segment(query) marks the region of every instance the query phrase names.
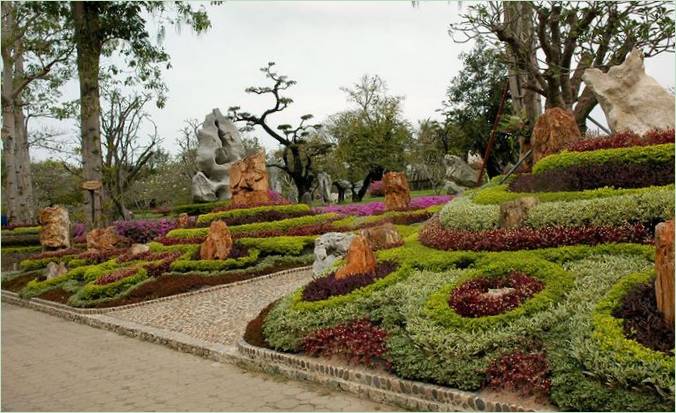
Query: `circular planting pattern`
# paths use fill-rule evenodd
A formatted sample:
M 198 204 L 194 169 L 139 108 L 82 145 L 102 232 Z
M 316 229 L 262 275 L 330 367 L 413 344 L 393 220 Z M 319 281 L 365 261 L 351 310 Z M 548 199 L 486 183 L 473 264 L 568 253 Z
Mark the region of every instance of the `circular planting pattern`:
M 391 261 L 385 261 L 377 264 L 374 272 L 363 274 L 357 274 L 341 279 L 336 279 L 334 272 L 325 277 L 319 278 L 310 282 L 304 289 L 302 293 L 302 299 L 305 301 L 319 301 L 334 296 L 347 294 L 359 288 L 364 287 L 390 274 L 398 268 L 398 264 Z
M 514 271 L 505 276 L 488 278 L 484 277 L 479 277 L 466 282 L 455 288 L 449 298 L 449 305 L 461 316 L 474 318 L 501 314 L 518 307 L 526 300 L 542 290 L 545 286 L 543 282 L 520 271 Z

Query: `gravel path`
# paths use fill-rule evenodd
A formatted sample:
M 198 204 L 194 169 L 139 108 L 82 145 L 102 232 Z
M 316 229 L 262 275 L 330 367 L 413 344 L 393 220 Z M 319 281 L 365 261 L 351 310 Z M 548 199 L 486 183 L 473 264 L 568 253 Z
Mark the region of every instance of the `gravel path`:
M 360 411 L 395 410 L 395 407 L 359 399 L 349 394 L 319 386 L 243 370 L 233 365 L 214 362 L 164 347 L 69 321 L 39 312 L 2 303 L 2 411 Z
M 312 279 L 312 270 L 294 272 L 236 286 L 170 300 L 158 302 L 125 310 L 115 311 L 106 314 L 109 316 L 186 334 L 205 341 L 229 345 L 233 345 L 242 337 L 248 321 L 256 317 L 261 310 L 271 302 L 295 290 Z

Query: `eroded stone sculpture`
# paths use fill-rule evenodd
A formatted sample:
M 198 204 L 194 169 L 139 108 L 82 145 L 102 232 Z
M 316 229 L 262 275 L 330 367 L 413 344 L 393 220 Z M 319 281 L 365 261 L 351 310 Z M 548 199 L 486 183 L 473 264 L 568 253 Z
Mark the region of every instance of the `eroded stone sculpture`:
M 570 144 L 578 141 L 582 139 L 582 135 L 578 127 L 574 116 L 571 112 L 561 108 L 555 107 L 546 110 L 536 121 L 532 134 L 531 140 L 533 165 L 541 159 L 550 154 L 558 153 Z
M 110 226 L 105 228 L 96 228 L 90 231 L 86 235 L 87 250 L 106 251 L 114 249 L 119 245 L 126 240 L 118 234 L 114 226 Z
M 504 202 L 500 206 L 499 228 L 517 228 L 523 226 L 528 216 L 529 210 L 538 204 L 539 200 L 534 197 L 523 197 L 516 200 Z
M 214 109 L 206 118 L 198 132 L 197 165 L 199 170 L 192 180 L 192 194 L 194 202 L 207 202 L 230 198 L 229 171 L 232 164 L 245 156 L 245 151 L 237 129 L 231 120 L 223 116 L 218 109 Z
M 338 279 L 343 279 L 353 275 L 366 274 L 375 272 L 376 266 L 376 258 L 367 240 L 359 234 L 352 241 L 348 250 L 344 265 L 336 271 L 335 278 Z
M 404 209 L 408 207 L 410 203 L 410 191 L 406 175 L 402 172 L 389 172 L 384 174 L 383 179 L 383 186 L 385 194 L 385 198 L 384 202 L 386 210 L 393 210 Z
M 264 152 L 260 151 L 239 161 L 234 162 L 230 168 L 230 180 L 232 195 L 232 199 L 234 204 L 246 206 L 251 205 L 269 202 L 270 198 L 269 191 L 269 186 Z
M 374 251 L 378 250 L 387 249 L 399 246 L 403 244 L 403 239 L 393 224 L 388 222 L 382 225 L 377 226 L 360 230 L 360 235 L 366 239 L 371 247 Z
M 355 235 L 350 233 L 328 232 L 315 239 L 314 253 L 315 259 L 313 265 L 313 273 L 316 277 L 322 275 L 326 270 L 330 268 L 336 260 L 345 256 Z
M 331 193 L 332 181 L 330 175 L 324 172 L 320 172 L 317 176 L 319 192 L 323 203 L 331 203 Z
M 611 67 L 606 74 L 597 68 L 587 69 L 583 75 L 583 79 L 587 87 L 591 89 L 601 106 L 606 116 L 608 124 L 613 132 L 626 131 L 632 131 L 638 134 L 643 134 L 653 129 L 665 129 L 674 128 L 675 123 L 674 114 L 675 108 L 674 97 L 666 90 L 652 77 L 646 74 L 643 59 L 643 54 L 639 49 L 634 49 L 622 64 Z
M 206 240 L 200 245 L 200 258 L 204 260 L 226 259 L 229 255 L 233 245 L 233 241 L 228 227 L 225 221 L 217 220 L 211 222 Z
M 64 208 L 60 206 L 54 206 L 42 209 L 39 214 L 39 221 L 41 225 L 40 238 L 40 244 L 44 247 L 53 249 L 60 248 L 70 248 L 70 223 L 68 211 Z
M 447 193 L 451 194 L 455 194 L 463 192 L 465 188 L 476 186 L 479 170 L 471 166 L 460 157 L 455 155 L 447 154 L 444 158 L 444 163 L 446 167 L 446 172 L 445 177 L 446 181 L 445 186 Z

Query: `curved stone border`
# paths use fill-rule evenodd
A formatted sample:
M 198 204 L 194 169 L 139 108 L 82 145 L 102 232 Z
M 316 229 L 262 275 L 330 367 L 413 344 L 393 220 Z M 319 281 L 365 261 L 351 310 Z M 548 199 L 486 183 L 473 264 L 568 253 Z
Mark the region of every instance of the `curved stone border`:
M 281 373 L 293 379 L 309 380 L 329 385 L 367 397 L 375 401 L 394 404 L 418 411 L 497 411 L 510 412 L 533 411 L 516 405 L 485 400 L 474 393 L 426 383 L 402 379 L 390 374 L 355 368 L 333 365 L 320 359 L 279 352 L 251 345 L 242 340 L 237 345 L 238 352 L 248 358 L 259 369 L 269 372 Z
M 115 311 L 125 310 L 152 304 L 159 302 L 174 300 L 194 295 L 208 293 L 218 290 L 236 287 L 241 285 L 298 272 L 303 272 L 311 270 L 312 266 L 304 266 L 280 271 L 251 278 L 244 280 L 218 285 L 203 289 L 167 296 L 141 302 L 113 307 L 99 308 L 78 308 L 69 306 L 64 304 L 36 298 L 32 298 L 24 301 L 32 301 L 42 305 L 80 314 L 103 314 Z M 17 293 L 11 292 L 6 290 L 2 290 L 3 297 L 13 297 L 22 300 Z

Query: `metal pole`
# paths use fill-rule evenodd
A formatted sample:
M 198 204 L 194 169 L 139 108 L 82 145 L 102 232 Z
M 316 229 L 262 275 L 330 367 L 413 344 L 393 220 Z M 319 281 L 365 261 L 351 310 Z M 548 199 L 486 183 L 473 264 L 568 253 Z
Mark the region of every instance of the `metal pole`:
M 501 118 L 502 112 L 504 108 L 504 103 L 506 99 L 507 92 L 509 88 L 509 83 L 507 79 L 504 85 L 495 122 L 492 129 L 490 138 L 485 152 L 484 157 L 481 168 L 477 180 L 477 186 L 481 185 L 482 177 L 492 151 L 495 141 L 496 134 L 498 125 Z
M 501 179 L 500 184 L 504 183 L 504 182 L 513 172 L 517 170 L 520 165 L 532 154 L 532 148 L 526 152 L 526 153 L 523 158 L 522 158 L 517 162 L 515 166 L 513 166 L 505 176 Z
M 593 118 L 589 115 L 588 114 L 587 119 L 588 119 L 602 130 L 606 133 L 611 135 L 611 131 L 609 130 Z

